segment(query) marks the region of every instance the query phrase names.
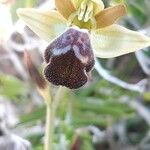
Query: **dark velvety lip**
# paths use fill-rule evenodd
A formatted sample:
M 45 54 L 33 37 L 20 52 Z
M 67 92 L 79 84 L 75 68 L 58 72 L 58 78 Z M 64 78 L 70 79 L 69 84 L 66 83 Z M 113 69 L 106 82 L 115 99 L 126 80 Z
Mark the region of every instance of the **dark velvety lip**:
M 71 89 L 75 89 L 79 88 L 85 84 L 88 80 L 88 74 L 92 69 L 94 65 L 94 55 L 91 46 L 89 37 L 87 33 L 71 28 L 70 28 L 56 39 L 46 48 L 45 53 L 45 60 L 47 64 L 47 65 L 44 71 L 45 76 L 48 81 L 55 85 L 60 85 L 65 86 Z

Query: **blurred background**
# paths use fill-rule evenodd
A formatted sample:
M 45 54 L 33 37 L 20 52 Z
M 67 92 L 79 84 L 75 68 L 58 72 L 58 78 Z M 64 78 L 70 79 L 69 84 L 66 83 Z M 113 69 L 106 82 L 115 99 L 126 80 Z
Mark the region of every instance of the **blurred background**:
M 89 84 L 80 89 L 72 91 L 64 90 L 62 99 L 57 112 L 55 122 L 55 131 L 54 144 L 55 150 L 150 150 L 150 76 L 150 47 L 134 53 L 111 59 L 97 59 L 95 67 L 93 71 L 93 77 Z M 22 7 L 30 7 L 50 9 L 55 9 L 54 0 L 0 0 L 0 150 L 43 150 L 43 143 L 45 123 L 45 106 L 42 98 L 38 93 L 34 84 L 30 77 L 24 63 L 23 56 L 23 52 L 26 48 L 32 57 L 33 61 L 40 71 L 42 70 L 43 58 L 43 52 L 48 44 L 37 37 L 22 21 L 18 20 L 16 13 L 16 9 Z M 132 30 L 136 30 L 150 36 L 150 0 L 103 0 L 106 7 L 112 5 L 122 2 L 126 4 L 128 14 L 120 20 L 119 24 L 121 24 Z M 54 91 L 58 87 L 53 87 Z

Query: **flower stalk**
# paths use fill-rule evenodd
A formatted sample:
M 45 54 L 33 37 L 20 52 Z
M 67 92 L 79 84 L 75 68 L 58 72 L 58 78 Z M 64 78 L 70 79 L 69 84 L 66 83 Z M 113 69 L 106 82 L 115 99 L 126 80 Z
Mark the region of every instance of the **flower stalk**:
M 45 93 L 45 91 L 41 91 L 39 88 L 39 93 L 41 93 L 41 96 L 42 94 L 44 101 L 45 99 L 46 109 L 46 116 L 45 127 L 45 131 L 44 146 L 44 150 L 52 150 L 53 142 L 53 136 L 54 132 L 53 134 L 54 128 L 54 118 L 55 118 L 52 107 L 52 98 L 51 93 L 48 87 Z
M 53 140 L 53 131 L 54 117 L 52 113 L 51 105 L 50 104 L 46 104 L 46 122 L 45 135 L 44 150 L 52 150 Z
M 50 103 L 49 99 L 47 104 L 46 102 L 46 121 L 45 136 L 44 150 L 51 150 L 53 149 L 53 145 L 54 129 L 54 125 L 56 113 L 58 107 L 60 103 L 60 101 L 62 98 L 62 96 L 64 93 L 65 92 L 63 87 L 61 86 L 60 86 L 57 91 L 53 99 L 53 101 L 52 99 Z

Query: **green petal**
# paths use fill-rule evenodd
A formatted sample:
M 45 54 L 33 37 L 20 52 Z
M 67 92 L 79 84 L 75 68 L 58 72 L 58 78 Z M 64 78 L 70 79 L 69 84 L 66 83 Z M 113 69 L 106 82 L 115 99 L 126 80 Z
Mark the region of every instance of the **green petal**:
M 99 57 L 104 58 L 108 58 L 115 57 L 129 53 L 134 52 L 139 49 L 146 48 L 144 47 L 150 46 L 150 38 L 140 33 L 133 31 L 132 31 L 121 26 L 117 25 L 114 24 L 114 25 L 104 28 L 96 30 L 93 30 L 91 33 L 91 43 L 96 56 Z
M 18 16 L 25 22 L 28 27 L 36 33 L 39 37 L 44 39 L 45 40 L 49 42 L 55 38 L 59 35 L 62 34 L 65 29 L 66 29 L 67 25 L 66 21 L 58 12 L 53 10 L 49 11 L 42 10 L 38 9 L 28 8 L 19 8 L 17 11 Z

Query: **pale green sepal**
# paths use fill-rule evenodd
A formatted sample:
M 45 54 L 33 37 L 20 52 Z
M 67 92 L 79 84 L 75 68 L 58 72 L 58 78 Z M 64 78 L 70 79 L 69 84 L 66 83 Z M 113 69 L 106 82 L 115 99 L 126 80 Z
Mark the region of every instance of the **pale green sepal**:
M 134 52 L 137 50 L 150 46 L 150 38 L 138 32 L 134 31 L 132 31 L 121 26 L 115 24 L 108 27 L 96 30 L 93 30 L 91 33 L 91 43 L 96 56 L 102 58 L 108 58 L 115 57 L 129 53 Z
M 41 38 L 47 41 L 48 42 L 52 41 L 55 38 L 59 35 L 63 33 L 67 26 L 67 22 L 66 21 L 58 12 L 54 10 L 49 10 L 51 11 L 37 9 L 29 8 L 19 8 L 17 11 L 18 16 L 25 22 L 27 26 Z

